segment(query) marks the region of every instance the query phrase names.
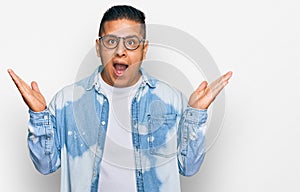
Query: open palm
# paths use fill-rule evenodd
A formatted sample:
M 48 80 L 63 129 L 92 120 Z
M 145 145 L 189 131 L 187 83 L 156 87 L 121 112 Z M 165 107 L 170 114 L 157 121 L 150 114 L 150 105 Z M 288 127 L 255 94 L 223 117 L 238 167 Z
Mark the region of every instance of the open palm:
M 41 93 L 36 82 L 31 82 L 31 86 L 30 86 L 26 83 L 18 76 L 16 75 L 12 69 L 8 69 L 8 72 L 14 82 L 27 106 L 33 111 L 38 112 L 43 111 L 46 107 L 46 102 L 44 97 Z
M 214 100 L 216 97 L 220 92 L 228 83 L 228 82 L 232 75 L 232 72 L 230 71 L 228 72 L 217 79 L 209 85 L 208 84 L 206 81 L 203 81 L 198 87 L 191 95 L 189 99 L 189 105 L 194 108 L 203 109 L 207 109 Z

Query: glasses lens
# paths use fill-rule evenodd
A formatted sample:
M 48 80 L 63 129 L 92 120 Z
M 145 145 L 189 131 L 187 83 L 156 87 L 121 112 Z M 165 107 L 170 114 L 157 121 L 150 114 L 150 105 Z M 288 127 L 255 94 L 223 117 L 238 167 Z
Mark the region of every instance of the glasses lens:
M 133 50 L 138 48 L 140 43 L 140 41 L 138 37 L 134 36 L 129 36 L 131 37 L 126 37 L 125 40 L 125 47 L 130 50 Z
M 106 35 L 108 36 L 104 36 L 102 39 L 102 43 L 103 41 L 104 46 L 110 49 L 112 49 L 116 47 L 117 47 L 118 43 L 118 37 L 110 35 Z

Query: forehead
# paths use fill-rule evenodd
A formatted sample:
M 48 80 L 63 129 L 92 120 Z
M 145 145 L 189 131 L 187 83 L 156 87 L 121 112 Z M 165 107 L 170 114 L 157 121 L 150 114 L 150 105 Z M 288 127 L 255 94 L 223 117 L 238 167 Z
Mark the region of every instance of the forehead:
M 141 35 L 141 24 L 135 21 L 124 19 L 120 19 L 118 20 L 106 21 L 104 24 L 103 30 L 103 34 L 100 35 L 104 36 L 102 35 L 113 34 L 119 36 L 137 35 Z

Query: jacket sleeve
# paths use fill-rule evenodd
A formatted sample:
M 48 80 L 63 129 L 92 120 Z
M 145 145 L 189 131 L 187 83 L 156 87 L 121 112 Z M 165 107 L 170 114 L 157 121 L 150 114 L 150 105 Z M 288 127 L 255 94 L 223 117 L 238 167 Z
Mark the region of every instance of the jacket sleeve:
M 60 166 L 60 151 L 58 141 L 57 133 L 55 125 L 55 117 L 50 113 L 49 108 L 41 112 L 34 112 L 30 110 L 29 111 L 30 118 L 29 123 L 28 136 L 27 140 L 31 158 L 36 168 L 40 173 L 44 174 L 48 174 L 53 172 L 57 170 Z
M 184 111 L 180 118 L 178 130 L 178 161 L 179 173 L 184 176 L 191 176 L 195 174 L 199 171 L 201 165 L 204 159 L 206 150 L 205 145 L 205 135 L 207 116 L 207 110 L 201 110 L 193 108 L 188 106 Z

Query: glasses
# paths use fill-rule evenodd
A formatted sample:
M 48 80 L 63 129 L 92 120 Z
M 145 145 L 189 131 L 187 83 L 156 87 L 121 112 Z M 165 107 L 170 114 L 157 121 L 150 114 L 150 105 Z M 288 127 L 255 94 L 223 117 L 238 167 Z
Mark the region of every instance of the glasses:
M 123 43 L 125 48 L 128 50 L 136 50 L 140 45 L 140 43 L 145 41 L 145 39 L 140 39 L 136 36 L 119 37 L 114 35 L 106 35 L 98 38 L 101 40 L 105 48 L 106 47 L 108 49 L 114 49 L 119 45 L 120 39 L 123 39 Z

